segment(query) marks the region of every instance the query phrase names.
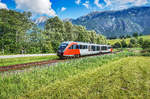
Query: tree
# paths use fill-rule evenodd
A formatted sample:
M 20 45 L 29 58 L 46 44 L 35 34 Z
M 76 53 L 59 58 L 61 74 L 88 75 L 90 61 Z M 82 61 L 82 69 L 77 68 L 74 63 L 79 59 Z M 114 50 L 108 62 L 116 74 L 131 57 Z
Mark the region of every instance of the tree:
M 118 38 L 123 39 L 127 38 L 123 35 L 122 35 Z
M 127 34 L 126 37 L 127 38 L 131 38 L 131 36 Z
M 127 44 L 125 40 L 122 40 L 121 42 L 122 48 L 126 48 L 127 46 Z
M 131 47 L 140 47 L 139 42 L 138 44 L 138 39 L 134 38 L 130 39 L 130 42 L 128 46 Z
M 113 46 L 113 48 L 121 48 L 121 46 L 120 42 L 116 42 Z
M 64 22 L 65 33 L 64 38 L 65 42 L 67 39 L 69 41 L 73 40 L 74 36 L 73 38 L 74 34 L 73 36 L 73 26 L 70 22 L 66 21 L 68 22 Z
M 139 36 L 143 36 L 142 32 L 141 34 L 140 32 Z
M 32 27 L 32 23 L 30 19 L 28 18 L 30 17 L 29 13 L 23 12 L 25 13 L 22 13 L 10 10 L 2 9 L 0 9 L 0 20 L 1 18 L 0 26 L 1 30 L 0 31 L 1 34 L 0 39 L 2 40 L 0 44 L 1 48 L 0 49 L 4 49 L 6 53 L 20 53 L 20 52 L 22 48 L 22 46 L 26 40 L 26 34 L 28 30 Z
M 47 30 L 51 30 L 49 31 L 55 32 L 64 33 L 65 31 L 64 24 L 57 16 L 53 18 L 49 18 L 46 23 L 45 28 Z
M 144 41 L 143 38 L 139 38 L 141 39 L 138 39 L 138 43 L 141 45 L 142 45 Z
M 106 38 L 100 34 L 98 34 L 94 31 L 90 31 L 86 30 L 86 28 L 82 26 L 73 25 L 72 23 L 68 22 L 64 22 L 57 17 L 51 18 L 48 19 L 45 26 L 44 30 L 40 30 L 37 26 L 37 25 L 33 23 L 30 19 L 31 15 L 31 12 L 24 12 L 22 13 L 10 10 L 0 9 L 0 52 L 5 52 L 6 54 L 11 53 L 43 53 L 56 52 L 59 45 L 64 41 L 77 41 L 88 42 L 93 43 L 106 44 Z
M 135 45 L 130 42 L 128 46 L 129 48 L 133 48 L 134 46 Z
M 150 49 L 150 41 L 149 40 L 145 40 L 142 45 L 142 48 L 145 49 Z
M 130 38 L 130 43 L 135 44 L 138 42 L 136 40 L 132 38 L 131 40 Z
M 138 38 L 138 33 L 136 31 L 134 34 L 133 32 L 133 37 Z

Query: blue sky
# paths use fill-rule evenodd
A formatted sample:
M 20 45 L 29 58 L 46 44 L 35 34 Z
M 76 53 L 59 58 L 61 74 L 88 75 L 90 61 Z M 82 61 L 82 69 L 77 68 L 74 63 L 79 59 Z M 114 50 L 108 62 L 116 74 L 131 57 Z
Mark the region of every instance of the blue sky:
M 22 12 L 23 11 L 29 11 L 33 13 L 33 17 L 43 16 L 43 15 L 52 17 L 54 16 L 58 16 L 62 19 L 69 18 L 77 18 L 81 16 L 85 15 L 93 11 L 98 11 L 115 10 L 119 10 L 124 9 L 135 6 L 150 6 L 150 0 L 0 0 L 0 9 L 3 8 L 10 9 Z

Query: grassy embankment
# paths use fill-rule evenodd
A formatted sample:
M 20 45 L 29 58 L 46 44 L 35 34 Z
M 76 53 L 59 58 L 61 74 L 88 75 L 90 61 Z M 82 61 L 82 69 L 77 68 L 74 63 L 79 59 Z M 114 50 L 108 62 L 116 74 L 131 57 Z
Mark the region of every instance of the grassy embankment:
M 150 59 L 147 57 L 133 57 L 136 54 L 132 53 L 126 53 L 121 53 L 113 55 L 109 55 L 101 56 L 91 57 L 75 60 L 71 60 L 70 62 L 66 63 L 58 63 L 56 66 L 43 68 L 42 69 L 36 68 L 28 72 L 21 73 L 7 76 L 2 75 L 5 77 L 0 76 L 0 98 L 16 98 L 20 97 L 29 98 L 41 98 L 45 97 L 50 98 L 64 98 L 62 97 L 68 98 L 72 97 L 76 98 L 95 97 L 108 97 L 112 96 L 117 97 L 121 97 L 122 95 L 126 96 L 129 95 L 129 97 L 135 96 L 139 93 L 141 93 L 137 96 L 142 97 L 143 97 L 147 95 L 147 88 L 150 88 L 146 85 L 149 84 L 149 68 L 150 62 L 149 64 Z M 137 88 L 138 89 L 137 94 L 136 92 Z M 132 57 L 128 57 L 128 56 L 132 56 Z M 144 82 L 145 84 L 142 83 Z
M 0 59 L 0 66 L 5 66 L 19 64 L 27 63 L 32 62 L 36 62 L 50 60 L 57 59 L 59 58 L 55 55 L 52 55 L 48 56 L 38 56 L 28 57 L 24 57 L 12 58 Z
M 109 42 L 112 46 L 113 45 L 117 42 L 119 42 L 123 40 L 121 39 L 115 39 L 111 40 L 108 40 L 108 44 Z M 150 35 L 146 35 L 144 36 L 139 36 L 139 38 L 143 38 L 143 40 L 150 40 Z M 131 38 L 128 38 L 124 40 L 128 43 L 126 44 L 129 44 Z

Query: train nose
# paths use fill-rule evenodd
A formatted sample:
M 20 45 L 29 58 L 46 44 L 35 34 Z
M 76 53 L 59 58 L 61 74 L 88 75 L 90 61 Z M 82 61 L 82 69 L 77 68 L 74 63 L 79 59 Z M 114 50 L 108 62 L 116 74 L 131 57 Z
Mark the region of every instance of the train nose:
M 59 51 L 57 53 L 58 56 L 63 56 L 63 52 Z

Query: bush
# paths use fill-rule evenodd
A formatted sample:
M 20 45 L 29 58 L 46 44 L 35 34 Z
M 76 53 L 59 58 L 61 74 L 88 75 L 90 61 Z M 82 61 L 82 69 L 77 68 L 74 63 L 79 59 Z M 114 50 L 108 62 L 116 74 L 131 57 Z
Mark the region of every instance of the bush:
M 141 56 L 150 56 L 150 53 L 146 52 L 147 53 L 141 53 Z
M 150 49 L 150 41 L 147 40 L 143 42 L 142 47 L 144 49 Z

